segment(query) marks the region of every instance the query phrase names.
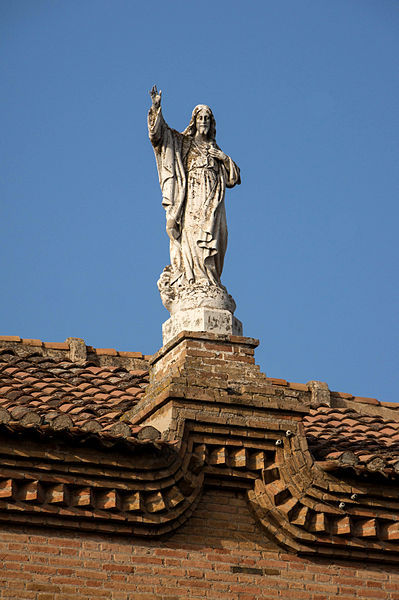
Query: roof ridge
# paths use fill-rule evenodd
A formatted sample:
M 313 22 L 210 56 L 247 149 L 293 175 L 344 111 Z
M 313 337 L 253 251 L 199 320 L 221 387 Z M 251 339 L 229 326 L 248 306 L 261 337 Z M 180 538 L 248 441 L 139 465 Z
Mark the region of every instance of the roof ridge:
M 70 350 L 70 345 L 68 341 L 62 342 L 46 342 L 39 339 L 29 338 L 21 338 L 20 336 L 4 335 L 0 335 L 0 343 L 3 342 L 18 343 L 26 346 L 39 347 L 58 350 Z M 91 345 L 85 344 L 87 349 L 88 351 L 98 355 L 113 356 L 119 356 L 127 358 L 132 358 L 148 360 L 153 356 L 151 355 L 146 355 L 141 352 L 133 351 L 117 350 L 113 348 L 97 348 Z

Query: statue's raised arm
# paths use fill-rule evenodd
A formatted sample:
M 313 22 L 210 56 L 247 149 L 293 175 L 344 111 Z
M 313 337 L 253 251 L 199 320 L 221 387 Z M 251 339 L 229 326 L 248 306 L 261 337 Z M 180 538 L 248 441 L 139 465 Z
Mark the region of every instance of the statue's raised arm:
M 155 84 L 150 91 L 150 94 L 152 102 L 148 115 L 148 119 L 149 137 L 154 148 L 162 142 L 162 138 L 165 133 L 164 129 L 167 128 L 166 124 L 163 118 L 161 106 L 162 91 L 158 91 Z
M 161 101 L 162 93 L 161 89 L 158 93 L 157 87 L 155 84 L 150 91 L 150 95 L 152 100 L 152 107 L 155 111 L 156 110 L 161 106 Z
M 166 228 L 170 241 L 170 252 L 171 264 L 166 267 L 159 282 L 162 300 L 166 308 L 173 311 L 173 306 L 182 300 L 182 295 L 188 293 L 207 298 L 223 296 L 224 308 L 231 311 L 233 300 L 226 292 L 220 281 L 227 244 L 227 229 L 224 200 L 226 187 L 233 187 L 240 183 L 240 169 L 216 144 L 216 123 L 211 109 L 205 105 L 199 105 L 194 108 L 190 122 L 186 129 L 181 133 L 169 127 L 163 117 L 161 107 L 161 91 L 154 85 L 150 92 L 152 103 L 148 117 L 149 136 L 155 153 L 162 196 L 162 203 L 166 211 Z

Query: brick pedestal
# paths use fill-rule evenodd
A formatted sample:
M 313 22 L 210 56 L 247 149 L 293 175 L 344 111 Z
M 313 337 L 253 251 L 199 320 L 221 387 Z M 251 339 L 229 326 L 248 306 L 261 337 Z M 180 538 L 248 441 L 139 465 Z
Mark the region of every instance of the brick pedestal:
M 182 332 L 152 357 L 150 368 L 150 384 L 142 401 L 125 416 L 131 423 L 151 425 L 161 431 L 164 439 L 184 439 L 184 427 L 196 422 L 196 428 L 208 433 L 217 429 L 220 434 L 229 436 L 235 427 L 235 435 L 258 438 L 268 436 L 275 441 L 280 437 L 279 429 L 294 429 L 304 413 L 308 412 L 311 400 L 309 392 L 278 387 L 270 383 L 255 363 L 254 350 L 259 342 L 253 338 L 195 332 Z M 276 410 L 279 414 L 276 426 Z

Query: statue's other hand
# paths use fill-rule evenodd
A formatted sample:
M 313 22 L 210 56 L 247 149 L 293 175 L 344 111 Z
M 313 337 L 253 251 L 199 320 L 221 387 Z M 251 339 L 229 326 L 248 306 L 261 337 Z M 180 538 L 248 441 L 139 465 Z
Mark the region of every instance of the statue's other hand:
M 227 159 L 227 156 L 220 150 L 214 147 L 210 147 L 212 148 L 209 148 L 209 153 L 212 157 L 217 159 L 223 162 Z
M 154 85 L 150 91 L 150 95 L 152 100 L 152 104 L 154 109 L 158 109 L 159 108 L 161 104 L 161 100 L 162 92 L 160 89 L 158 93 L 158 91 L 156 85 Z

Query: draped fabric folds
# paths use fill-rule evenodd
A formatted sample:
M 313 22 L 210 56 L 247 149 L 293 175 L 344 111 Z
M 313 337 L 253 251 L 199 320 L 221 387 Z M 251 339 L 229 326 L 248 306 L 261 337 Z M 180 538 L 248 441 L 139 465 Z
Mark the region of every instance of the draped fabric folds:
M 166 228 L 170 241 L 171 275 L 170 283 L 200 283 L 219 284 L 227 245 L 227 228 L 224 201 L 225 189 L 240 183 L 240 170 L 229 157 L 223 162 L 212 157 L 208 151 L 210 147 L 218 148 L 215 141 L 210 139 L 206 143 L 197 141 L 193 136 L 180 133 L 168 127 L 163 118 L 161 108 L 155 109 L 151 108 L 148 117 L 149 137 L 154 148 L 163 200 L 161 200 L 166 212 Z

